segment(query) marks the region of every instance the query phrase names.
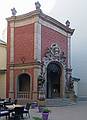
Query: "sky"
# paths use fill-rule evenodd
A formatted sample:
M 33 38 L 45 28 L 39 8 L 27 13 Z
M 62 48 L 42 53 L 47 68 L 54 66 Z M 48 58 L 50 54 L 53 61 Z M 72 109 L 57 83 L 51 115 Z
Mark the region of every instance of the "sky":
M 65 24 L 66 20 L 68 19 L 70 21 L 71 25 L 70 27 L 75 29 L 75 31 L 72 37 L 71 44 L 71 50 L 72 50 L 71 54 L 72 66 L 73 72 L 73 76 L 76 77 L 80 78 L 80 83 L 87 83 L 87 69 L 86 71 L 87 65 L 87 22 L 87 15 L 86 11 L 87 7 L 87 0 L 38 0 L 40 2 L 42 11 L 46 14 L 56 19 L 62 23 Z M 19 15 L 27 13 L 35 9 L 35 4 L 34 4 L 37 0 L 0 0 L 0 35 L 0 39 L 2 39 L 6 41 L 6 29 L 7 25 L 6 18 L 11 16 L 11 10 L 14 6 L 15 7 L 17 11 L 17 15 Z

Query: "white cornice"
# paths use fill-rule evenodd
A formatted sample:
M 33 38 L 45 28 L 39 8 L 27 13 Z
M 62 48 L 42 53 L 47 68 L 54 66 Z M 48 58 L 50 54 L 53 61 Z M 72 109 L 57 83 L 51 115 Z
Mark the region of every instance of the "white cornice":
M 36 11 L 32 11 L 26 14 L 24 14 L 17 16 L 13 16 L 5 19 L 7 19 L 7 21 L 11 21 L 16 20 L 16 21 L 25 19 L 33 17 L 40 14 L 40 11 L 34 10 Z
M 72 29 L 61 23 L 55 19 L 45 14 L 40 10 L 36 10 L 29 12 L 29 13 L 17 16 L 14 16 L 7 18 L 7 21 L 12 22 L 10 21 L 15 21 L 15 22 L 17 25 L 15 27 L 22 25 L 22 24 L 19 23 L 22 22 L 23 22 L 23 25 L 27 24 L 36 22 L 36 19 L 37 17 L 43 20 L 44 21 L 49 23 L 56 27 L 60 28 L 61 29 L 67 33 L 71 34 L 72 35 L 74 31 L 74 29 Z M 28 22 L 29 20 L 30 18 L 30 22 Z

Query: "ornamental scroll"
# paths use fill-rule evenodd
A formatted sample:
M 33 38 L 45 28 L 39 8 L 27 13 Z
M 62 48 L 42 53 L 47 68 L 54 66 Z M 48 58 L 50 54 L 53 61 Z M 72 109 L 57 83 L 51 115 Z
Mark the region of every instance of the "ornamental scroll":
M 46 53 L 45 54 L 44 60 L 43 60 L 46 65 L 49 61 L 57 61 L 63 64 L 64 66 L 66 63 L 66 59 L 64 51 L 61 51 L 58 45 L 58 44 L 55 43 L 51 45 L 52 46 L 48 48 Z

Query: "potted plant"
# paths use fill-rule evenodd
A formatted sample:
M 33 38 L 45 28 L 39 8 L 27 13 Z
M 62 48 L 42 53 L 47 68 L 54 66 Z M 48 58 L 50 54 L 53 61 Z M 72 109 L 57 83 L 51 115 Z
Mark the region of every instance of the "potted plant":
M 49 112 L 51 112 L 48 108 L 44 108 L 42 114 L 42 119 L 44 120 L 48 120 Z

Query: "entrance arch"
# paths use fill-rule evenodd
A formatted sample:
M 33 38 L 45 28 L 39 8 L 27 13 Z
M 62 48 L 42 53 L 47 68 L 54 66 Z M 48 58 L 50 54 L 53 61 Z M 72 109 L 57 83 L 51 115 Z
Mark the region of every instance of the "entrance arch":
M 57 62 L 55 61 L 51 62 L 50 62 L 47 67 L 47 98 L 56 98 L 61 97 L 61 83 L 62 69 L 61 65 Z

